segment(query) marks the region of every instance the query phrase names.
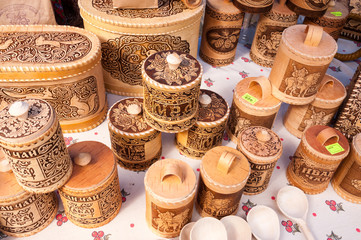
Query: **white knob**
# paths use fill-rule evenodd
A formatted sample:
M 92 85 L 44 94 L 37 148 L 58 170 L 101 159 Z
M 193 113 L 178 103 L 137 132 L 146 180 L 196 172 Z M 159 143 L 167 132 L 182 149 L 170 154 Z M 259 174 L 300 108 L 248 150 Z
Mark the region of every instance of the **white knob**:
M 8 160 L 9 159 L 2 159 L 4 160 L 0 160 L 0 172 L 8 172 L 12 171 L 12 169 Z
M 91 160 L 91 156 L 90 153 L 79 153 L 74 159 L 74 163 L 80 166 L 85 166 L 89 164 Z
M 129 104 L 131 105 L 127 106 L 127 110 L 128 114 L 135 116 L 139 115 L 140 114 L 142 110 L 140 106 L 136 104 Z
M 168 65 L 170 70 L 174 70 L 178 68 L 178 67 L 182 61 L 182 60 L 178 54 L 174 52 L 174 53 L 168 55 L 166 59 L 168 63 Z
M 207 107 L 212 101 L 211 97 L 210 96 L 206 94 L 203 94 L 199 96 L 199 101 L 202 107 Z
M 270 140 L 271 138 L 271 136 L 268 131 L 264 130 L 261 130 L 257 132 L 256 135 L 257 139 L 262 142 L 266 142 Z
M 23 101 L 17 101 L 13 103 L 12 103 L 10 107 L 9 108 L 9 114 L 12 116 L 17 117 L 23 119 L 27 119 L 28 115 L 28 112 L 30 107 L 28 103 Z

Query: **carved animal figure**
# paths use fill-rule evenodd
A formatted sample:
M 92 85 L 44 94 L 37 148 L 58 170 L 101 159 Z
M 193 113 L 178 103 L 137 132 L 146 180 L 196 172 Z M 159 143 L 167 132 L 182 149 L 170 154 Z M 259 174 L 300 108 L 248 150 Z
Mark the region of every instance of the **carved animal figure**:
M 157 230 L 167 232 L 174 232 L 178 231 L 189 221 L 188 217 L 189 211 L 189 209 L 186 209 L 182 212 L 176 215 L 172 212 L 168 212 L 162 213 L 157 209 L 158 214 L 158 218 L 154 218 L 153 220 L 157 226 Z

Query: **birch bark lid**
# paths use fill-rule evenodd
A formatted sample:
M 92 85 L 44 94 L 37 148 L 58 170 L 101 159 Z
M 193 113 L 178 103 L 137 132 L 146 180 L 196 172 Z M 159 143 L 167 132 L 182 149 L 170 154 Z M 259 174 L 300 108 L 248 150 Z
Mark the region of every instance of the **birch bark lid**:
M 223 97 L 218 94 L 214 92 L 209 90 L 201 89 L 199 100 L 199 106 L 197 123 L 200 124 L 205 123 L 203 124 L 212 123 L 219 123 L 226 121 L 227 118 L 229 114 L 229 109 L 228 104 L 224 99 Z
M 320 87 L 316 95 L 316 97 L 312 105 L 318 105 L 327 103 L 332 106 L 336 107 L 340 105 L 346 96 L 346 90 L 344 86 L 339 80 L 334 77 L 330 75 L 326 74 L 320 84 Z

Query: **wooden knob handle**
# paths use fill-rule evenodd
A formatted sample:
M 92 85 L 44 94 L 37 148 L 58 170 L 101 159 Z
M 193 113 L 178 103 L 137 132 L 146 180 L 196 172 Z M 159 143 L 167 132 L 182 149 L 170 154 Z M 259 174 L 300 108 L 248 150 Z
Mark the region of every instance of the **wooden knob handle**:
M 164 182 L 173 182 L 182 183 L 183 181 L 183 172 L 181 168 L 178 164 L 167 164 L 163 166 L 161 174 L 161 181 Z
M 182 0 L 182 1 L 186 6 L 187 8 L 192 9 L 197 7 L 201 5 L 202 1 L 203 0 Z
M 270 140 L 271 140 L 271 136 L 267 130 L 262 130 L 264 129 L 260 130 L 256 133 L 256 137 L 259 142 L 266 142 Z
M 27 119 L 28 115 L 28 114 L 30 107 L 28 103 L 23 101 L 17 101 L 13 103 L 12 103 L 9 108 L 9 114 L 12 116 L 22 119 Z
M 142 109 L 138 104 L 129 104 L 131 105 L 127 106 L 127 109 L 126 107 L 128 114 L 129 114 L 133 116 L 137 116 L 141 113 Z
M 327 127 L 318 134 L 316 138 L 319 142 L 323 145 L 329 140 L 333 138 L 335 138 L 337 143 L 339 141 L 339 137 L 337 133 L 333 128 L 329 127 Z
M 224 151 L 221 155 L 218 161 L 217 165 L 217 169 L 224 174 L 228 174 L 230 168 L 233 162 L 236 157 L 234 154 L 226 151 Z
M 199 97 L 199 103 L 200 103 L 202 107 L 207 107 L 212 101 L 211 97 L 209 95 L 205 94 L 201 94 Z
M 256 78 L 252 80 L 251 80 L 248 87 L 249 89 L 254 86 L 257 85 L 260 87 L 261 91 L 261 99 L 263 99 L 271 95 L 271 90 L 272 92 L 270 81 L 265 77 L 261 76 Z
M 79 153 L 74 159 L 74 163 L 80 166 L 84 166 L 88 165 L 91 161 L 91 154 L 89 153 Z
M 304 44 L 311 46 L 316 47 L 318 46 L 322 38 L 323 32 L 323 28 L 319 26 L 311 25 L 307 25 L 306 30 L 305 28 L 306 37 L 304 41 Z
M 0 162 L 0 172 L 8 172 L 12 171 L 11 165 L 10 164 L 8 160 L 9 159 L 4 158 L 6 159 L 1 159 Z
M 166 58 L 170 70 L 176 70 L 182 61 L 182 60 L 178 54 L 174 52 L 174 53 L 168 55 Z

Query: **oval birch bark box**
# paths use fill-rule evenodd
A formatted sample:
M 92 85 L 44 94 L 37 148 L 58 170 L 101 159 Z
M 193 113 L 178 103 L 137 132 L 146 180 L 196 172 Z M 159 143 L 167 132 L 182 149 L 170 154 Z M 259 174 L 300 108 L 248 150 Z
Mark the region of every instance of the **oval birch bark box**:
M 102 63 L 106 90 L 116 94 L 131 96 L 142 96 L 143 92 L 142 82 L 141 67 L 144 60 L 151 54 L 164 50 L 175 50 L 189 53 L 195 57 L 197 56 L 200 23 L 204 7 L 204 2 L 195 8 L 191 9 L 187 8 L 181 0 L 160 0 L 160 7 L 152 9 L 117 9 L 113 8 L 113 0 L 100 1 L 96 0 L 80 0 L 79 3 L 81 16 L 83 17 L 85 29 L 89 30 L 97 35 L 101 41 L 102 55 Z
M 326 190 L 331 179 L 337 168 L 341 162 L 348 154 L 350 150 L 348 140 L 337 130 L 327 126 L 315 125 L 307 129 L 302 136 L 301 141 L 288 166 L 286 173 L 286 177 L 291 184 L 303 190 L 307 194 L 318 194 Z
M 303 15 L 309 17 L 320 17 L 325 14 L 326 11 L 330 0 L 321 0 L 323 1 L 317 0 L 288 0 L 286 4 L 293 11 L 300 15 Z
M 58 190 L 63 204 L 66 215 L 71 222 L 78 226 L 85 228 L 94 228 L 102 226 L 108 223 L 117 216 L 120 210 L 122 202 L 122 197 L 120 189 L 117 171 L 117 167 L 111 149 L 99 142 L 90 141 L 76 143 L 69 146 L 69 152 L 74 162 L 74 169 L 70 179 L 65 185 Z
M 72 172 L 72 164 L 57 117 L 54 110 L 49 103 L 43 100 L 33 99 L 23 99 L 25 100 L 15 102 L 4 108 L 0 113 L 0 145 L 8 159 L 18 182 L 26 191 L 37 193 L 46 193 L 54 191 L 63 185 L 69 178 Z
M 162 237 L 171 238 L 179 236 L 181 230 L 185 225 L 191 221 L 194 201 L 196 190 L 196 176 L 192 168 L 186 163 L 180 160 L 174 159 L 166 159 L 158 161 L 151 166 L 146 173 L 144 181 L 146 196 L 146 221 L 152 232 Z
M 250 173 L 250 166 L 245 156 L 240 152 L 230 147 L 224 146 L 219 146 L 213 148 L 206 153 L 203 158 L 200 167 L 200 173 L 198 193 L 197 192 L 196 208 L 202 217 L 214 217 L 220 219 L 223 217 L 230 215 L 235 215 L 237 212 L 244 188 Z
M 237 84 L 234 90 L 233 99 L 226 131 L 231 140 L 235 143 L 237 143 L 240 132 L 245 128 L 252 126 L 263 126 L 271 129 L 281 104 L 281 102 L 271 94 L 271 85 L 269 80 L 264 77 L 250 77 L 242 80 Z
M 313 101 L 316 96 L 317 91 L 329 65 L 337 51 L 337 45 L 335 40 L 319 26 L 298 24 L 287 28 L 283 31 L 280 45 L 274 61 L 273 67 L 270 73 L 269 78 L 272 84 L 272 94 L 277 98 L 286 103 L 296 105 L 304 105 Z
M 307 105 L 289 105 L 283 121 L 284 125 L 289 132 L 300 139 L 304 130 L 311 126 L 318 125 L 328 125 L 337 111 L 342 102 L 346 96 L 346 90 L 342 83 L 338 80 L 330 75 L 326 74 L 324 78 L 321 83 L 321 86 L 317 93 L 316 97 L 314 101 Z
M 152 164 L 160 158 L 162 151 L 162 146 L 161 133 L 158 131 L 150 127 L 145 121 L 143 117 L 143 98 L 126 98 L 115 103 L 110 109 L 108 113 L 108 118 L 109 122 L 108 124 L 113 154 L 118 164 L 123 168 L 135 171 L 139 171 L 147 169 Z
M 37 25 L 33 26 L 0 26 L 0 51 L 2 56 L 0 60 L 0 110 L 9 103 L 20 99 L 29 98 L 43 99 L 50 103 L 54 108 L 64 132 L 76 132 L 89 130 L 97 126 L 105 119 L 107 107 L 102 71 L 100 63 L 101 53 L 99 39 L 93 34 L 80 28 L 65 26 L 46 26 Z
M 199 101 L 200 102 L 197 122 L 189 130 L 178 133 L 176 133 L 176 145 L 181 153 L 191 158 L 199 159 L 203 157 L 206 152 L 214 147 L 221 145 L 229 114 L 229 108 L 227 102 L 218 94 L 209 90 L 202 89 L 200 94 Z

